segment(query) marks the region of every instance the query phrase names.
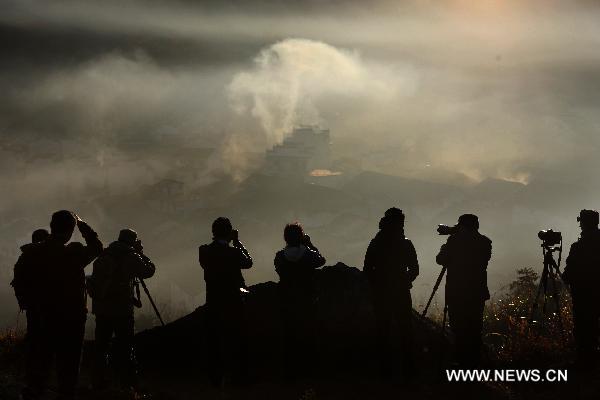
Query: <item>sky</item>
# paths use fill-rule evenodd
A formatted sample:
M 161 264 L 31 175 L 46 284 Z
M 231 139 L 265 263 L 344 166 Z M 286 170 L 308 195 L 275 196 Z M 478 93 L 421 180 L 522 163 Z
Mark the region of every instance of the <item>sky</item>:
M 225 142 L 260 150 L 279 141 L 295 122 L 320 122 L 330 127 L 339 146 L 380 170 L 423 175 L 454 171 L 476 180 L 494 177 L 524 182 L 540 171 L 557 167 L 574 177 L 588 178 L 577 170 L 571 171 L 574 159 L 593 162 L 596 141 L 597 66 L 600 29 L 595 22 L 598 10 L 589 2 L 519 2 L 515 1 L 381 2 L 365 7 L 359 1 L 299 2 L 289 9 L 280 1 L 244 2 L 106 2 L 7 2 L 0 18 L 4 55 L 0 71 L 4 95 L 0 106 L 2 135 L 7 137 L 40 136 L 51 139 L 77 137 L 98 146 L 110 145 L 125 136 L 170 134 L 193 135 L 214 147 L 225 136 L 235 136 Z M 369 155 L 392 149 L 403 153 L 402 160 Z M 246 132 L 236 138 L 241 126 Z
M 262 153 L 282 140 L 297 124 L 318 124 L 331 130 L 334 157 L 358 160 L 364 169 L 401 177 L 465 187 L 493 179 L 529 185 L 539 182 L 560 188 L 565 213 L 594 205 L 597 189 L 600 107 L 600 8 L 592 1 L 465 1 L 296 1 L 172 1 L 4 1 L 0 11 L 0 183 L 5 190 L 0 200 L 3 248 L 16 248 L 26 240 L 26 233 L 36 226 L 30 211 L 35 209 L 37 221 L 56 207 L 67 207 L 80 198 L 105 189 L 108 181 L 113 193 L 120 193 L 169 175 L 178 161 L 163 151 L 166 142 L 186 148 L 214 148 L 206 164 L 187 183 L 199 188 L 224 178 L 241 183 L 259 169 Z M 584 193 L 565 194 L 567 185 L 589 189 Z M 558 218 L 551 220 L 566 229 L 568 223 Z M 139 162 L 140 147 L 145 155 L 143 164 Z M 91 199 L 90 208 L 102 213 Z

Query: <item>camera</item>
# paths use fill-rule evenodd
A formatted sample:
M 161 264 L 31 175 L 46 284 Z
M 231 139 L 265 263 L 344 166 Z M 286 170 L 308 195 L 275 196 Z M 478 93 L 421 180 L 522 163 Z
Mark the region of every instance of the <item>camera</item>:
M 451 235 L 455 233 L 457 229 L 456 226 L 450 226 L 442 224 L 439 224 L 437 228 L 437 231 L 439 235 Z
M 562 236 L 561 232 L 556 232 L 551 229 L 547 229 L 549 230 L 542 230 L 538 232 L 538 238 L 543 241 L 543 245 L 546 246 L 552 246 L 560 244 L 562 241 Z

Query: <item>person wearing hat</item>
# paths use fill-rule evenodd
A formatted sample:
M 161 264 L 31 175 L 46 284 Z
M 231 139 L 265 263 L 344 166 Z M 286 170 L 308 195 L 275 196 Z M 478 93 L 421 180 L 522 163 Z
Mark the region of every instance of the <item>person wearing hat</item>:
M 394 363 L 397 358 L 396 349 L 400 349 L 400 359 L 403 374 L 407 379 L 414 375 L 413 335 L 411 322 L 412 316 L 412 301 L 410 291 L 413 282 L 419 274 L 419 266 L 416 252 L 412 243 L 404 234 L 405 216 L 401 210 L 395 207 L 387 210 L 379 223 L 379 231 L 371 241 L 366 252 L 363 270 L 371 286 L 373 306 L 375 314 L 378 334 L 377 343 L 381 375 L 386 378 L 391 378 L 396 369 Z M 395 343 L 397 337 L 400 343 Z
M 599 331 L 598 326 L 600 315 L 600 293 L 598 286 L 600 279 L 600 247 L 599 212 L 594 210 L 581 210 L 578 219 L 581 230 L 581 234 L 577 241 L 571 245 L 564 272 L 562 278 L 570 287 L 572 299 L 574 325 L 573 330 L 577 351 L 577 362 L 583 369 L 592 367 L 597 363 L 598 355 L 598 341 Z
M 492 243 L 490 239 L 480 233 L 478 217 L 472 214 L 465 214 L 460 216 L 454 231 L 448 238 L 436 258 L 438 264 L 447 267 L 447 272 L 445 292 L 445 300 L 448 312 L 450 326 L 456 338 L 456 356 L 458 364 L 464 368 L 474 368 L 480 363 L 481 337 L 483 321 L 484 302 L 490 298 L 487 282 L 487 266 L 492 254 Z
M 88 281 L 88 292 L 92 298 L 92 312 L 95 316 L 96 321 L 95 334 L 95 359 L 93 371 L 93 389 L 100 391 L 108 388 L 109 384 L 107 377 L 107 362 L 109 358 L 109 347 L 114 334 L 114 340 L 112 356 L 117 372 L 116 376 L 120 377 L 120 388 L 126 390 L 135 390 L 137 385 L 137 369 L 133 344 L 134 340 L 134 305 L 140 307 L 139 289 L 135 291 L 137 279 L 146 279 L 152 277 L 155 272 L 155 266 L 152 262 L 143 252 L 143 246 L 135 231 L 131 229 L 124 229 L 119 232 L 118 240 L 111 243 L 94 262 L 92 274 Z
M 15 278 L 13 283 L 20 307 L 27 310 L 28 318 L 28 332 L 27 336 L 28 354 L 26 362 L 26 383 L 21 396 L 24 400 L 38 399 L 43 397 L 48 385 L 53 359 L 56 360 L 57 393 L 61 399 L 75 398 L 79 375 L 79 367 L 84 336 L 87 310 L 85 292 L 85 277 L 84 268 L 89 264 L 101 253 L 103 246 L 95 231 L 75 214 L 67 210 L 59 210 L 52 215 L 50 223 L 50 234 L 37 230 L 32 237 L 33 243 L 23 247 L 23 251 L 14 267 Z M 70 241 L 76 226 L 80 232 L 86 244 Z

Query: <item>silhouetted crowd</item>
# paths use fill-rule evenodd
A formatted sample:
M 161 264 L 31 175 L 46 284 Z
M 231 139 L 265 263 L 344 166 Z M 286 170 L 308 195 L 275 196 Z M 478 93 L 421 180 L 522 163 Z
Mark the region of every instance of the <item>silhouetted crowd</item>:
M 111 386 L 107 367 L 114 366 L 120 389 L 134 393 L 138 389 L 136 360 L 134 348 L 134 309 L 141 307 L 139 284 L 146 288 L 143 280 L 153 276 L 156 268 L 143 251 L 142 243 L 134 229 L 122 229 L 117 239 L 105 248 L 94 230 L 74 213 L 62 209 L 52 215 L 49 232 L 41 228 L 32 233 L 32 242 L 21 247 L 22 253 L 15 265 L 12 285 L 21 310 L 25 310 L 27 321 L 26 384 L 21 396 L 26 400 L 41 398 L 46 390 L 52 368 L 55 363 L 59 399 L 73 399 L 76 394 L 87 313 L 87 296 L 92 298 L 92 311 L 96 320 L 92 388 L 100 394 Z M 389 208 L 379 222 L 379 230 L 367 247 L 363 270 L 369 282 L 377 332 L 377 352 L 382 378 L 396 375 L 395 361 L 400 360 L 400 374 L 410 381 L 416 373 L 412 320 L 412 303 L 410 290 L 419 273 L 419 264 L 414 245 L 404 234 L 405 216 L 401 209 Z M 248 293 L 242 271 L 253 266 L 252 257 L 239 238 L 229 219 L 220 216 L 212 224 L 213 241 L 199 247 L 199 260 L 206 284 L 207 330 L 207 358 L 211 383 L 221 387 L 226 376 L 241 383 L 248 379 L 247 353 L 248 349 L 244 323 L 244 298 Z M 490 297 L 487 285 L 487 266 L 492 254 L 492 241 L 480 233 L 478 216 L 465 213 L 449 231 L 446 243 L 442 245 L 436 260 L 446 273 L 445 304 L 451 329 L 455 337 L 455 361 L 458 368 L 473 369 L 480 365 L 484 304 Z M 313 330 L 316 311 L 314 272 L 327 262 L 299 223 L 290 223 L 283 229 L 285 247 L 275 254 L 274 266 L 280 280 L 278 285 L 284 347 L 283 362 L 286 377 L 293 379 L 308 372 L 316 334 Z M 600 277 L 600 246 L 599 213 L 593 210 L 582 210 L 578 218 L 582 236 L 571 246 L 562 279 L 570 286 L 573 306 L 574 327 L 578 364 L 586 368 L 594 367 L 598 358 L 600 294 L 596 287 Z M 86 244 L 69 241 L 77 226 Z M 83 270 L 93 261 L 93 273 L 87 279 Z

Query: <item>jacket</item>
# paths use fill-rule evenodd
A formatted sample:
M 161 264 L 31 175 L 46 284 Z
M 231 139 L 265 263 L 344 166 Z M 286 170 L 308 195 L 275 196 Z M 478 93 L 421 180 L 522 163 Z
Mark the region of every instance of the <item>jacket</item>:
M 449 236 L 446 243 L 441 248 L 436 258 L 437 263 L 447 267 L 446 288 L 446 302 L 450 303 L 455 301 L 470 300 L 484 301 L 490 298 L 487 282 L 487 267 L 492 254 L 492 243 L 490 239 L 476 231 L 468 231 L 464 230 Z
M 93 267 L 93 272 L 89 282 L 90 290 L 92 297 L 92 312 L 96 315 L 133 315 L 134 283 L 136 278 L 145 279 L 152 277 L 156 270 L 155 266 L 149 258 L 123 242 L 115 241 L 109 245 L 95 261 Z

